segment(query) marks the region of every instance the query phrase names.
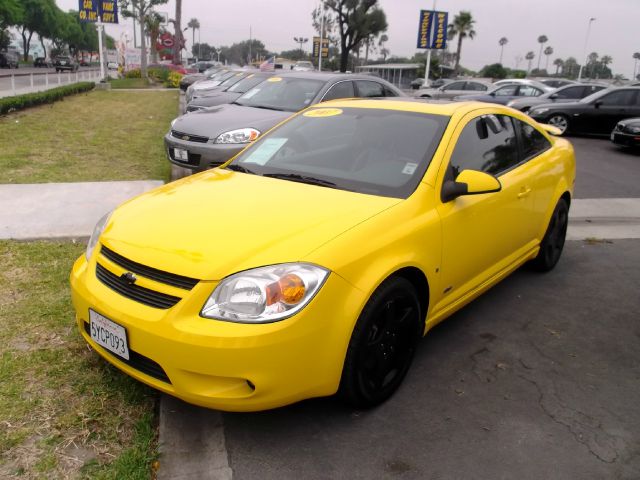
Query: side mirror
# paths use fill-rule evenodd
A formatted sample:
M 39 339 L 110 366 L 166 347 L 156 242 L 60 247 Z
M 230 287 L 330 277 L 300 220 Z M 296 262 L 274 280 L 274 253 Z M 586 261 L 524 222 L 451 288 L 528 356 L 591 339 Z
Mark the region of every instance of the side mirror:
M 598 108 L 603 104 L 602 100 L 596 100 L 598 101 L 594 102 L 594 107 L 597 108 Z
M 557 99 L 558 98 L 558 94 L 554 93 L 555 94 L 552 94 L 549 98 L 553 100 Z
M 489 92 L 489 95 L 495 97 L 496 95 L 496 93 L 494 92 Z
M 501 184 L 499 180 L 493 176 L 487 173 L 473 170 L 462 170 L 455 180 L 449 180 L 445 181 L 442 188 L 441 199 L 444 203 L 451 201 L 460 196 L 481 194 L 497 192 L 501 190 Z

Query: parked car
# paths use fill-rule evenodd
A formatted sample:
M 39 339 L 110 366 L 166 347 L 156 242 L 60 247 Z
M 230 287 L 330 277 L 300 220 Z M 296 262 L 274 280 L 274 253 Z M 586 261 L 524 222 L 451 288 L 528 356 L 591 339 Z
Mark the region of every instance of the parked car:
M 314 71 L 315 67 L 313 66 L 312 62 L 308 61 L 298 61 L 293 65 L 292 70 L 295 71 Z
M 410 85 L 411 89 L 417 90 L 417 89 L 421 88 L 425 81 L 425 79 L 423 78 L 417 78 L 410 82 Z
M 189 86 L 198 81 L 211 77 L 217 73 L 223 70 L 228 70 L 230 69 L 223 66 L 218 65 L 210 68 L 201 73 L 188 74 L 182 77 L 180 81 L 180 89 L 185 92 Z
M 275 74 L 271 72 L 258 72 L 249 74 L 238 82 L 232 85 L 213 92 L 205 96 L 196 99 L 187 104 L 186 109 L 187 112 L 202 110 L 220 105 L 231 103 L 237 99 L 243 94 L 250 90 Z
M 610 136 L 610 140 L 615 144 L 627 147 L 631 147 L 640 148 L 640 118 L 629 118 L 617 123 Z
M 356 409 L 373 407 L 392 397 L 410 368 L 421 338 L 439 323 L 528 261 L 539 271 L 552 270 L 562 256 L 575 177 L 575 157 L 569 141 L 549 136 L 543 127 L 517 111 L 500 106 L 463 103 L 433 104 L 395 99 L 390 101 L 346 100 L 317 105 L 294 116 L 242 152 L 229 164 L 183 181 L 170 183 L 126 202 L 98 222 L 85 252 L 75 263 L 69 279 L 78 332 L 92 349 L 121 371 L 154 388 L 199 406 L 232 411 L 264 410 L 337 392 Z
M 36 68 L 49 68 L 52 66 L 52 62 L 48 59 L 44 57 L 36 57 L 34 61 L 33 66 Z
M 601 90 L 576 102 L 555 104 L 551 103 L 536 106 L 529 111 L 529 115 L 537 121 L 543 123 L 547 123 L 558 128 L 562 134 L 572 133 L 604 135 L 609 135 L 618 122 L 627 118 L 640 117 L 640 87 L 618 87 Z
M 552 91 L 556 89 L 539 81 L 526 78 L 524 79 L 505 79 L 494 82 L 494 87 L 498 86 L 513 85 L 531 85 L 541 89 L 546 92 Z
M 506 105 L 510 101 L 516 98 L 523 97 L 536 97 L 542 95 L 546 91 L 539 86 L 531 84 L 512 84 L 500 86 L 486 93 L 474 95 L 463 95 L 455 97 L 454 100 L 459 101 L 476 101 Z
M 458 80 L 446 84 L 437 88 L 420 88 L 414 95 L 414 97 L 419 98 L 444 99 L 452 99 L 457 96 L 467 93 L 478 92 L 485 92 L 491 88 L 491 84 L 490 83 L 478 80 Z
M 219 64 L 219 62 L 209 61 L 200 61 L 191 65 L 186 69 L 188 74 L 197 73 L 202 73 L 207 70 Z
M 12 51 L 5 51 L 0 53 L 0 68 L 19 68 L 19 56 L 16 52 Z
M 554 91 L 548 92 L 536 97 L 524 97 L 511 100 L 506 105 L 524 112 L 528 112 L 532 107 L 546 103 L 568 102 L 575 101 L 590 95 L 605 88 L 605 85 L 593 84 L 581 84 L 575 83 L 561 87 Z
M 75 59 L 71 57 L 67 56 L 60 56 L 55 58 L 54 62 L 54 66 L 57 72 L 67 70 L 73 72 L 78 71 L 79 65 Z
M 172 163 L 197 171 L 203 170 L 217 166 L 225 162 L 262 134 L 288 117 L 293 113 L 319 102 L 339 98 L 362 97 L 392 97 L 405 96 L 396 87 L 381 79 L 361 75 L 312 72 L 288 72 L 271 78 L 251 89 L 232 103 L 183 115 L 172 122 L 170 131 L 165 135 L 165 145 L 168 158 Z
M 194 96 L 204 96 L 206 93 L 215 89 L 222 83 L 228 79 L 234 77 L 237 72 L 232 70 L 224 69 L 206 79 L 198 80 L 188 87 L 185 93 L 185 98 L 187 103 L 191 102 Z

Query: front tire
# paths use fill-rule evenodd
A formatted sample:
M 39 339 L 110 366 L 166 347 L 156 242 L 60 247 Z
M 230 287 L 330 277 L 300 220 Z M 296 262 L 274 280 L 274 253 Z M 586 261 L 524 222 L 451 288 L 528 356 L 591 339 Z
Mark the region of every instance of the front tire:
M 552 215 L 546 232 L 540 246 L 540 250 L 537 256 L 532 260 L 531 265 L 534 269 L 542 272 L 546 272 L 552 270 L 559 260 L 562 252 L 566 237 L 566 233 L 568 224 L 568 214 L 569 208 L 565 199 L 560 199 Z
M 392 277 L 381 284 L 368 301 L 357 322 L 350 341 L 343 369 L 339 393 L 348 403 L 357 408 L 370 408 L 387 400 L 398 388 L 410 367 L 418 342 L 422 335 L 424 326 L 418 298 L 414 287 L 409 281 L 401 277 Z

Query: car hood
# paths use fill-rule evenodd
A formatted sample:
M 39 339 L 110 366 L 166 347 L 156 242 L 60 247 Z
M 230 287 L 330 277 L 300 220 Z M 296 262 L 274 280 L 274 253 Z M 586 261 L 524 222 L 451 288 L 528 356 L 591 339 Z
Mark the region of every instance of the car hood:
M 290 116 L 293 113 L 229 104 L 228 104 L 178 117 L 172 127 L 174 130 L 188 134 L 215 138 L 220 134 L 232 130 L 242 128 L 254 128 L 263 133 Z
M 213 94 L 201 97 L 199 97 L 191 102 L 194 105 L 198 106 L 211 107 L 220 105 L 230 103 L 237 99 L 242 94 L 231 92 L 217 92 Z
M 265 265 L 304 260 L 305 256 L 341 234 L 401 201 L 395 198 L 374 196 L 219 169 L 214 169 L 158 188 L 129 201 L 115 210 L 100 240 L 103 244 L 129 259 L 157 269 L 204 280 L 218 280 L 238 271 Z

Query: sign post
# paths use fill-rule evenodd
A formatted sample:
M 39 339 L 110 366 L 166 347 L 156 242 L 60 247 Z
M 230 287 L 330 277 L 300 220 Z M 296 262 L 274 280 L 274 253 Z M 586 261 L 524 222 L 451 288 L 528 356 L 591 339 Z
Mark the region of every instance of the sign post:
M 435 10 L 436 2 L 434 1 L 433 10 L 421 10 L 420 15 L 418 35 L 417 48 L 422 49 L 427 49 L 427 57 L 425 67 L 425 85 L 429 81 L 431 54 L 432 49 L 442 49 L 446 48 L 448 17 L 448 12 L 439 12 Z

